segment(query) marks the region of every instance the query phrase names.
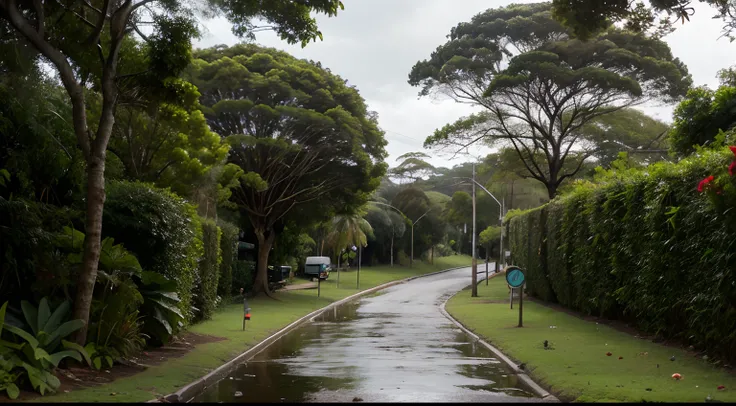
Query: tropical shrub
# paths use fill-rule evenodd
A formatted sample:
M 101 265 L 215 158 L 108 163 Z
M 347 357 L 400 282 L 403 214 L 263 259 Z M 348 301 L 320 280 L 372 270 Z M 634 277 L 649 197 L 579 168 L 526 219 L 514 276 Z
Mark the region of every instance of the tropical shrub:
M 155 345 L 166 345 L 171 339 L 184 325 L 185 317 L 181 311 L 181 301 L 177 293 L 177 284 L 163 275 L 149 271 L 143 271 L 140 276 L 135 278 L 138 288 L 144 300 L 140 308 L 143 324 L 143 332 L 149 339 L 149 343 Z
M 233 280 L 233 268 L 234 262 L 237 258 L 237 250 L 239 231 L 237 227 L 230 223 L 221 220 L 217 221 L 222 233 L 220 243 L 221 256 L 222 258 L 219 269 L 219 276 L 217 294 L 223 298 L 231 295 Z
M 21 304 L 26 324 L 25 329 L 12 325 L 4 323 L 7 301 L 0 310 L 0 335 L 4 329 L 14 336 L 13 342 L 0 341 L 0 345 L 4 348 L 2 356 L 5 370 L 17 366 L 22 367 L 24 375 L 19 375 L 27 377 L 32 387 L 42 395 L 46 393 L 55 391 L 60 385 L 60 381 L 52 373 L 62 360 L 66 358 L 72 358 L 81 362 L 83 358 L 88 359 L 86 351 L 78 345 L 64 340 L 68 336 L 83 326 L 85 321 L 79 320 L 71 320 L 64 322 L 70 311 L 70 304 L 67 300 L 52 312 L 47 299 L 43 298 L 37 308 L 25 300 Z
M 193 316 L 192 293 L 197 277 L 197 269 L 198 263 L 203 254 L 201 229 L 195 208 L 173 193 L 144 183 L 116 181 L 108 183 L 104 214 L 105 234 L 113 238 L 135 254 L 142 268 L 165 276 L 176 284 L 176 290 L 179 300 L 178 308 L 188 322 Z
M 723 150 L 704 150 L 678 163 L 658 163 L 641 170 L 599 173 L 596 184 L 581 181 L 569 194 L 557 198 L 541 208 L 517 214 L 507 221 L 513 261 L 527 272 L 529 294 L 587 313 L 627 320 L 645 332 L 666 338 L 674 338 L 732 361 L 736 359 L 736 263 L 735 249 L 736 217 L 733 208 L 736 204 L 736 167 L 731 153 Z
M 204 255 L 199 262 L 199 282 L 195 287 L 196 296 L 195 305 L 199 310 L 199 319 L 209 319 L 212 315 L 217 305 L 217 292 L 220 273 L 221 254 L 220 247 L 221 231 L 214 221 L 206 219 L 201 221 L 202 227 L 202 238 L 204 250 Z

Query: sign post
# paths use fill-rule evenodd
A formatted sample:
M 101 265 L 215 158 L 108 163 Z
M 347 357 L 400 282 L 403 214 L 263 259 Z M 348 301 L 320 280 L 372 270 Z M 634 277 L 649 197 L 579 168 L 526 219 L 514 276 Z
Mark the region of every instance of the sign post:
M 244 332 L 246 325 L 246 321 L 250 319 L 251 315 L 250 314 L 250 310 L 251 310 L 247 303 L 247 299 L 244 295 L 244 314 L 242 327 Z M 243 288 L 241 288 L 241 295 L 243 292 Z
M 506 278 L 508 285 L 512 288 L 511 299 L 511 305 L 513 309 L 513 289 L 516 288 L 518 289 L 519 299 L 519 322 L 518 327 L 523 327 L 523 287 L 525 283 L 525 276 L 522 270 L 515 266 L 510 266 L 506 268 Z

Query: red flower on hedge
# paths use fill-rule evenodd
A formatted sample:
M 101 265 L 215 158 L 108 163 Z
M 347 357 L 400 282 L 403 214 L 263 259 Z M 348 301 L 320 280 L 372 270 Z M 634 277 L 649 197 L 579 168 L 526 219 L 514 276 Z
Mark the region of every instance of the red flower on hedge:
M 699 184 L 697 190 L 702 193 L 707 186 L 714 180 L 714 176 L 712 175 L 702 180 Z
M 736 161 L 733 161 L 730 165 L 728 169 L 729 171 L 729 175 L 733 177 L 736 172 Z
M 736 146 L 731 146 L 729 147 L 733 154 L 736 156 Z

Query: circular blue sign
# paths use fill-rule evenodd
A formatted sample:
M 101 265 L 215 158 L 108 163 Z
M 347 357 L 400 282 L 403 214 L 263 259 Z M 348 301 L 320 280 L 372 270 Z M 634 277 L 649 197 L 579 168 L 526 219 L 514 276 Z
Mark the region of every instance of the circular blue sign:
M 513 288 L 517 288 L 521 286 L 525 283 L 525 276 L 521 269 L 517 267 L 507 267 L 506 274 L 506 278 L 508 285 Z

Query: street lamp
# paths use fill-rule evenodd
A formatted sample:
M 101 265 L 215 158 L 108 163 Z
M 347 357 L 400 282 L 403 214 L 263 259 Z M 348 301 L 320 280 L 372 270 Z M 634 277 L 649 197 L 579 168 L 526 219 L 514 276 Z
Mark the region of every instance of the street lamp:
M 475 180 L 475 163 L 472 164 L 473 172 L 473 178 L 461 177 L 452 177 L 455 179 L 461 179 L 473 181 L 473 192 L 472 196 L 473 202 L 473 225 L 472 230 L 473 234 L 472 239 L 472 274 L 472 283 L 473 281 L 471 297 L 477 297 L 477 285 L 476 287 L 477 277 L 476 273 L 477 271 L 476 244 L 476 202 L 475 185 L 479 187 L 495 200 L 500 206 L 499 220 L 501 224 L 500 256 L 499 260 L 505 256 L 503 250 L 503 219 L 504 203 L 500 202 L 496 197 L 481 184 Z
M 368 201 L 368 203 L 372 203 L 389 207 L 394 209 L 397 211 L 409 220 L 411 224 L 411 249 L 410 266 L 413 267 L 414 242 L 414 227 L 416 223 L 429 213 L 431 209 L 427 211 L 414 221 L 413 221 L 405 214 L 400 210 L 392 205 L 375 201 Z M 393 250 L 392 253 L 393 256 Z

